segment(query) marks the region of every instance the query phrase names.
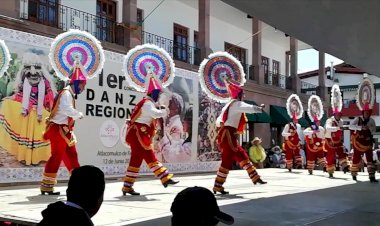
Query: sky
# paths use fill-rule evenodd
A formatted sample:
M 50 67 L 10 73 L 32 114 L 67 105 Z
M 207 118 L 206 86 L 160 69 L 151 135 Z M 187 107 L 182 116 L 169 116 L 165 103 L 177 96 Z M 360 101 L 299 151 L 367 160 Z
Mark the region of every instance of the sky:
M 319 52 L 314 49 L 308 49 L 306 50 L 302 50 L 298 51 L 298 73 L 301 73 L 310 71 L 318 69 L 319 65 Z M 343 61 L 331 55 L 327 54 L 325 56 L 325 67 L 331 65 L 331 61 L 333 61 L 333 64 L 336 65 L 342 63 Z

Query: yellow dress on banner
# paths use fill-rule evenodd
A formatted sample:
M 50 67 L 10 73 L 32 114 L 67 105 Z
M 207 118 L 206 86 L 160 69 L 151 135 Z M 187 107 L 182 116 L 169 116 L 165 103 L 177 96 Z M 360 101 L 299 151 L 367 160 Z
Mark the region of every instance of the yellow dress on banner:
M 22 117 L 20 110 L 22 107 L 21 103 L 11 99 L 2 99 L 0 110 L 0 146 L 8 152 L 16 157 L 18 161 L 25 165 L 37 165 L 44 161 L 48 160 L 51 154 L 50 143 L 43 140 L 42 136 L 45 129 L 45 124 L 44 119 L 49 116 L 49 112 L 43 109 L 42 117 L 43 121 L 38 123 L 37 118 L 37 112 L 35 106 L 26 117 Z

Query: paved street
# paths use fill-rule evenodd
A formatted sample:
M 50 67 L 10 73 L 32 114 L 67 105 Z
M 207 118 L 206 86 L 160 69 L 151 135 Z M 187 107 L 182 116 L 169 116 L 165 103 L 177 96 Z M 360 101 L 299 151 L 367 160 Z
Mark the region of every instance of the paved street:
M 380 185 L 370 184 L 365 173 L 360 174 L 358 182 L 352 181 L 349 174 L 345 175 L 341 172 L 336 173 L 336 179 L 330 179 L 320 171 L 315 171 L 315 175 L 309 176 L 305 170 L 297 170 L 291 174 L 281 169 L 265 169 L 259 171 L 264 180 L 268 181 L 267 185 L 253 185 L 248 178 L 245 171 L 231 171 L 225 185 L 226 189 L 230 191 L 230 195 L 222 196 L 217 196 L 218 204 L 222 206 L 221 209 L 235 217 L 235 225 L 241 226 L 246 225 L 310 225 L 315 226 L 324 225 L 380 225 Z M 157 179 L 149 177 L 139 179 L 135 186 L 136 191 L 142 192 L 142 196 L 136 197 L 129 196 L 121 197 L 121 189 L 122 183 L 118 181 L 111 181 L 107 183 L 104 203 L 97 215 L 93 218 L 95 225 L 122 225 L 145 226 L 170 225 L 170 205 L 176 194 L 186 187 L 196 185 L 211 188 L 213 184 L 215 174 L 201 174 L 197 175 L 185 175 L 176 177 L 181 181 L 176 187 L 163 188 Z M 0 216 L 16 218 L 25 221 L 38 222 L 41 218 L 40 212 L 45 208 L 47 204 L 59 200 L 64 200 L 66 196 L 52 197 L 39 195 L 39 190 L 34 186 L 3 188 L 0 192 Z M 56 189 L 64 193 L 66 188 L 63 184 Z

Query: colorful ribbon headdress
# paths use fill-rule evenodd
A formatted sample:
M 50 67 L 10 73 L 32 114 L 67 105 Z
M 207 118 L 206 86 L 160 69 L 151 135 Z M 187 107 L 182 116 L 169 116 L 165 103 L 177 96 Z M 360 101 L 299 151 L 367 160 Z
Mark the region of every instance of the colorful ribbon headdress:
M 242 66 L 240 62 L 233 56 L 226 52 L 215 52 L 217 53 L 210 54 L 207 59 L 203 60 L 200 66 L 199 71 L 200 82 L 202 90 L 212 99 L 219 102 L 223 103 L 227 102 L 232 99 L 236 99 L 242 90 L 242 86 L 246 83 L 245 74 Z
M 0 40 L 0 78 L 2 77 L 7 70 L 9 66 L 11 60 L 11 56 L 9 51 L 8 48 L 3 40 Z
M 333 114 L 340 113 L 342 110 L 343 103 L 342 98 L 342 96 L 339 85 L 335 84 L 332 86 L 331 93 L 331 106 Z
M 297 122 L 301 117 L 302 119 L 303 111 L 303 106 L 301 101 L 298 95 L 297 94 L 293 94 L 289 96 L 287 100 L 286 105 L 287 112 L 289 116 L 292 120 L 293 122 Z
M 59 35 L 53 40 L 50 50 L 49 58 L 52 66 L 59 78 L 65 81 L 72 80 L 69 82 L 80 81 L 85 81 L 93 78 L 100 74 L 104 66 L 105 58 L 103 49 L 99 41 L 92 35 L 84 31 L 72 29 Z
M 174 63 L 170 55 L 163 49 L 157 46 L 150 44 L 143 44 L 145 45 L 140 45 L 130 50 L 124 58 L 123 65 L 123 73 L 126 78 L 128 85 L 141 92 L 147 92 L 149 94 L 154 90 L 160 90 L 164 87 L 168 86 L 173 82 L 175 75 L 175 68 Z
M 364 78 L 358 88 L 358 92 L 356 96 L 356 103 L 360 111 L 365 111 L 372 110 L 375 100 L 375 91 L 373 82 L 368 78 Z
M 324 113 L 323 106 L 322 102 L 319 96 L 315 95 L 313 95 L 309 97 L 308 104 L 308 110 L 307 112 L 309 119 L 313 121 L 314 122 L 320 121 L 322 118 Z

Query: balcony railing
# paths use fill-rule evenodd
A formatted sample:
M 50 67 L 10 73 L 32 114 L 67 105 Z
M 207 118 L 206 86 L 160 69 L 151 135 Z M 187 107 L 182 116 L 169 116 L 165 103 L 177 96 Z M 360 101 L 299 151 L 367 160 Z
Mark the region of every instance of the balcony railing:
M 124 41 L 124 27 L 119 25 L 114 21 L 104 17 L 95 15 L 85 12 L 50 1 L 30 0 L 20 0 L 20 17 L 23 19 L 53 27 L 66 31 L 72 28 L 89 32 L 99 40 L 123 45 Z
M 272 71 L 268 71 L 266 74 L 264 71 L 264 80 L 265 84 L 266 84 L 282 88 L 283 90 L 284 88 L 285 90 L 287 81 L 286 80 L 286 76 L 281 74 L 270 72 Z
M 182 44 L 178 44 L 173 41 L 173 40 L 156 35 L 145 31 L 142 31 L 142 37 L 143 43 L 147 43 L 156 45 L 164 49 L 171 55 L 174 60 L 183 61 L 183 62 L 195 65 L 200 65 L 201 61 L 201 58 L 200 49 L 198 48 Z

